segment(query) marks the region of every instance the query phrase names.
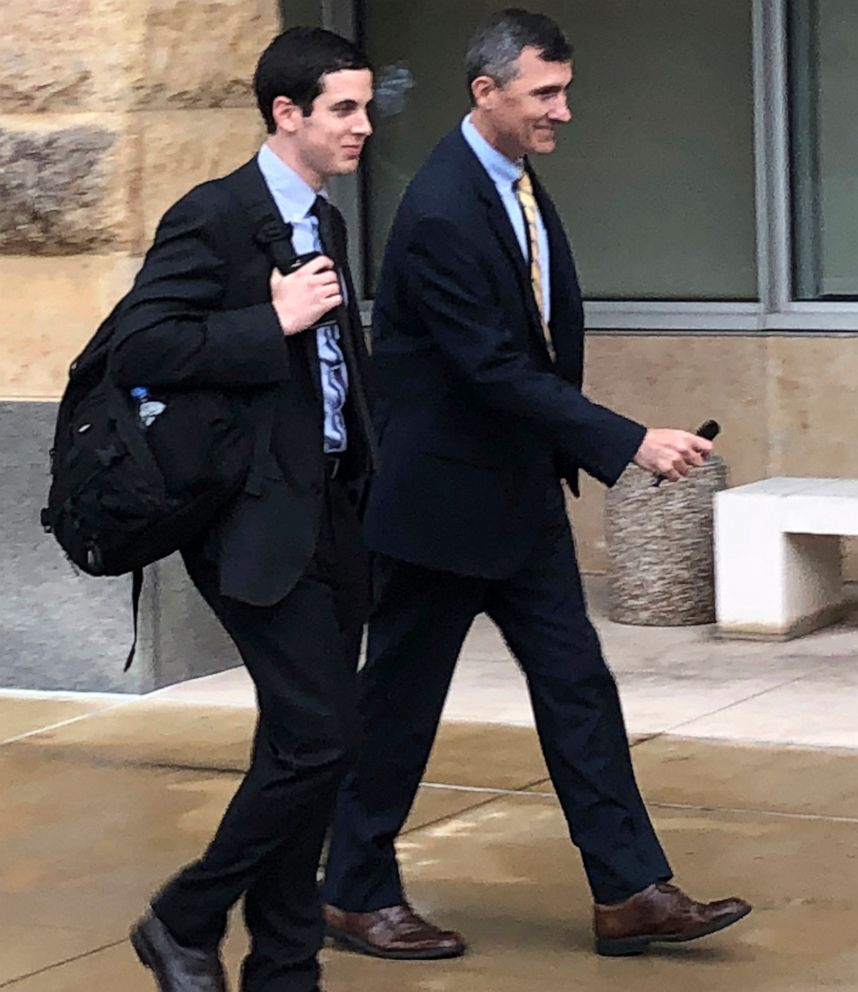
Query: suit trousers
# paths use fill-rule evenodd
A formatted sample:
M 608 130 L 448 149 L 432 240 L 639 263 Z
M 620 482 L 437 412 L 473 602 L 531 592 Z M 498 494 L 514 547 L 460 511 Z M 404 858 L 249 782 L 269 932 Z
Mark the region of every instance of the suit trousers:
M 534 546 L 525 565 L 508 580 L 488 580 L 432 570 L 385 557 L 376 560 L 377 601 L 369 622 L 368 661 L 359 675 L 359 700 L 364 737 L 358 760 L 343 782 L 337 804 L 323 890 L 325 901 L 350 912 L 370 911 L 401 903 L 405 898 L 393 844 L 407 817 L 426 765 L 459 652 L 475 617 L 483 611 L 494 621 L 525 674 L 541 747 L 574 843 L 578 846 L 595 901 L 616 904 L 655 881 L 670 879 L 671 871 L 637 787 L 615 681 L 604 660 L 596 633 L 589 619 L 560 483 L 548 485 L 545 508 L 534 508 Z
M 317 988 L 319 971 L 316 956 L 324 937 L 317 883 L 318 864 L 339 783 L 355 753 L 357 724 L 355 679 L 362 629 L 369 607 L 369 565 L 360 534 L 360 524 L 340 481 L 328 480 L 316 552 L 305 573 L 285 599 L 270 607 L 253 606 L 220 595 L 216 566 L 198 553 L 185 554 L 188 573 L 238 648 L 256 687 L 259 712 L 250 766 L 205 853 L 171 880 L 153 901 L 153 910 L 182 945 L 215 946 L 224 935 L 229 908 L 244 895 L 244 915 L 252 946 L 243 967 L 242 988 L 248 992 L 310 992 Z

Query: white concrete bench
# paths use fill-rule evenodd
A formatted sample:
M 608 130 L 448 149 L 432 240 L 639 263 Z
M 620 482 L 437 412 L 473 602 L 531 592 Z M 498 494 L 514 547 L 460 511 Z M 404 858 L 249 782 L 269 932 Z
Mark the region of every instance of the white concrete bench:
M 840 537 L 858 534 L 858 480 L 778 477 L 716 493 L 714 523 L 717 625 L 719 633 L 730 636 L 784 639 L 800 635 L 841 617 L 844 605 Z

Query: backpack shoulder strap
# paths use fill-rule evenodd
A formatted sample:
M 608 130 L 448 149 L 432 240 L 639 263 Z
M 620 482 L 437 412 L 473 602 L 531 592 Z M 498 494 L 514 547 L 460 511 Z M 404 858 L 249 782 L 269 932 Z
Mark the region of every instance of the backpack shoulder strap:
M 233 191 L 240 203 L 254 231 L 254 239 L 268 255 L 272 264 L 285 273 L 296 255 L 292 243 L 292 226 L 284 221 L 256 162 L 252 161 L 233 178 Z
M 133 629 L 133 640 L 123 670 L 126 673 L 129 669 L 135 656 L 138 638 L 139 606 L 143 583 L 143 568 L 137 568 L 132 573 L 132 607 Z
M 256 162 L 252 161 L 245 168 L 241 183 L 236 180 L 234 191 L 254 231 L 254 240 L 266 253 L 272 265 L 285 274 L 296 256 L 292 241 L 292 226 L 284 222 Z M 255 434 L 251 466 L 245 486 L 245 493 L 257 496 L 261 494 L 265 468 L 270 456 L 271 439 L 276 411 L 277 392 L 275 386 L 262 393 L 258 401 L 260 425 Z

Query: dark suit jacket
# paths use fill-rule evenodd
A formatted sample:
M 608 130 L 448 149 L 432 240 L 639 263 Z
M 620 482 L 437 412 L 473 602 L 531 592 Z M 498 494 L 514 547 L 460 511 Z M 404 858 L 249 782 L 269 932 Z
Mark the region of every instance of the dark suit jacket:
M 270 453 L 258 493 L 244 492 L 226 508 L 202 542 L 203 552 L 219 564 L 221 593 L 257 605 L 271 605 L 285 596 L 303 572 L 315 548 L 323 496 L 323 412 L 315 331 L 284 337 L 270 298 L 270 242 L 280 217 L 254 158 L 229 176 L 197 186 L 166 212 L 132 290 L 118 313 L 119 340 L 112 357 L 113 376 L 120 386 L 146 385 L 168 397 L 170 389 L 213 387 L 230 392 L 245 411 L 252 430 L 261 431 L 274 413 Z M 345 319 L 353 346 L 347 414 L 350 477 L 359 485 L 368 470 L 367 424 L 358 421 L 353 399 L 365 376 L 366 356 L 353 287 L 346 270 L 352 319 Z M 345 258 L 345 228 L 336 214 L 341 257 Z
M 457 128 L 441 141 L 407 189 L 396 216 L 384 258 L 373 322 L 373 360 L 382 401 L 377 416 L 381 448 L 381 467 L 370 496 L 364 530 L 371 549 L 418 565 L 486 578 L 507 578 L 523 563 L 539 531 L 538 520 L 559 474 L 577 490 L 577 467 L 611 486 L 636 453 L 645 432 L 644 427 L 586 399 L 581 393 L 584 341 L 581 297 L 570 248 L 556 210 L 534 175 L 533 185 L 551 248 L 551 328 L 558 362 L 552 366 L 545 344 L 528 270 L 513 229 L 493 183 Z

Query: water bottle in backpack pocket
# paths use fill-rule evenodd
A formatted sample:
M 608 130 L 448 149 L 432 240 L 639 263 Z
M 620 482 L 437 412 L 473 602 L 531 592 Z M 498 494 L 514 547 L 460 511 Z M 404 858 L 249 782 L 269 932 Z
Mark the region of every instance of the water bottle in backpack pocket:
M 148 387 L 135 387 L 129 393 L 137 404 L 137 412 L 138 422 L 142 430 L 148 429 L 159 415 L 166 409 L 166 404 L 150 396 Z

